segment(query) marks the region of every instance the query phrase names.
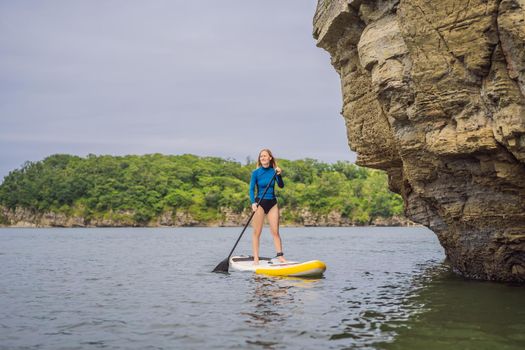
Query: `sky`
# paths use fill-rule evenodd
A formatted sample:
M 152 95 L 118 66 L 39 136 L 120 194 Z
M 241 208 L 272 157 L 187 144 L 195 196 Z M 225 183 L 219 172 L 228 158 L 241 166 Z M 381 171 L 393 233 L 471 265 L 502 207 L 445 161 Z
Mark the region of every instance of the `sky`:
M 192 154 L 233 159 L 244 163 L 248 157 L 255 160 L 260 149 L 269 147 L 277 158 L 295 159 L 312 158 L 327 162 L 342 160 L 355 161 L 355 155 L 348 146 L 344 121 L 340 114 L 342 103 L 339 77 L 331 65 L 328 53 L 316 46 L 312 34 L 312 22 L 317 0 L 218 1 L 158 0 L 143 1 L 125 0 L 60 0 L 8 1 L 0 0 L 0 179 L 27 161 L 38 161 L 52 154 L 63 153 L 84 156 L 91 154 Z

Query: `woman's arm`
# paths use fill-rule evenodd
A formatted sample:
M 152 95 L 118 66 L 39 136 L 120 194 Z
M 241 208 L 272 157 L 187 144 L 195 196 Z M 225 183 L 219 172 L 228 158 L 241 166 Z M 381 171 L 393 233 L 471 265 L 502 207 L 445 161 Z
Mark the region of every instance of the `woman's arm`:
M 281 175 L 277 175 L 276 177 L 278 186 L 279 188 L 283 188 L 284 187 L 284 183 L 282 178 Z
M 256 171 L 252 172 L 249 191 L 250 200 L 252 204 L 255 203 L 255 195 L 256 179 Z
M 284 183 L 281 175 L 282 171 L 279 167 L 276 167 L 275 170 L 277 175 L 276 176 L 277 183 L 279 188 L 283 188 L 284 187 Z

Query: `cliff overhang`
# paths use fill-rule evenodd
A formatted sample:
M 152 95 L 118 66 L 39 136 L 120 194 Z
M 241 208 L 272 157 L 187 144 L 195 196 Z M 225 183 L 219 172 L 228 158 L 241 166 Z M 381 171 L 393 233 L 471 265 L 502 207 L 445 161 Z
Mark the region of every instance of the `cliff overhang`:
M 314 36 L 318 46 L 329 52 L 332 64 L 340 76 L 343 100 L 342 114 L 345 118 L 350 148 L 356 152 L 358 165 L 385 170 L 388 174 L 390 188 L 404 197 L 406 215 L 415 222 L 425 225 L 436 233 L 448 259 L 459 273 L 469 278 L 504 281 L 525 281 L 525 0 L 479 0 L 466 2 L 459 0 L 319 0 L 314 18 Z

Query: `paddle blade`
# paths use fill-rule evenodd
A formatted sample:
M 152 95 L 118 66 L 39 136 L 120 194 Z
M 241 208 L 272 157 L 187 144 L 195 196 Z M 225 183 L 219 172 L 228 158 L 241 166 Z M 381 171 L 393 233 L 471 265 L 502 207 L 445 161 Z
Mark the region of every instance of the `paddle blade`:
M 229 260 L 230 259 L 226 258 L 218 264 L 212 272 L 227 273 L 228 273 L 229 265 Z

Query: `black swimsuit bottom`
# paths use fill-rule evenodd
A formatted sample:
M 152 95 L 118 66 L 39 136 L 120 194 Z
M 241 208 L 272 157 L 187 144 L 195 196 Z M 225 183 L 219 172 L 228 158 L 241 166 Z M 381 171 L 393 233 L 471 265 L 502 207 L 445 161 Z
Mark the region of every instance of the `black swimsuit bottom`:
M 273 199 L 262 199 L 259 204 L 263 209 L 266 215 L 270 210 L 271 208 L 277 204 L 277 199 L 275 198 Z M 256 202 L 258 202 L 260 198 L 256 198 Z

